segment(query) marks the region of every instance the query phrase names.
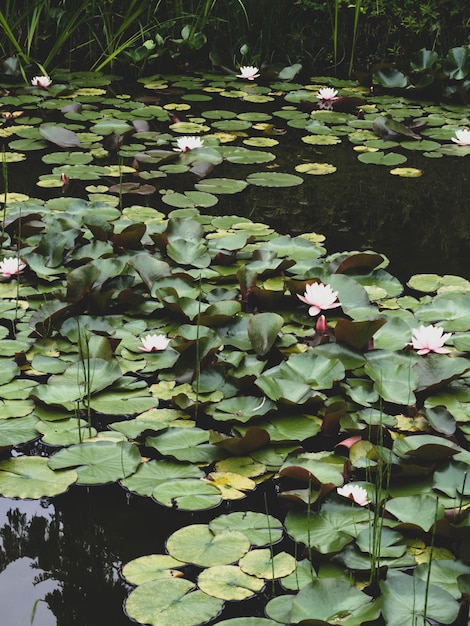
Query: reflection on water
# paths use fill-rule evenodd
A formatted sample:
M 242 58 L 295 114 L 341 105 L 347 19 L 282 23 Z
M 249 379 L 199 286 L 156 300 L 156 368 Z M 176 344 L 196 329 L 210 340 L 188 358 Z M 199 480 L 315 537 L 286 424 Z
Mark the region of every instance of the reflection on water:
M 116 626 L 129 626 L 132 622 L 123 614 L 122 604 L 130 589 L 120 577 L 120 569 L 123 562 L 144 554 L 163 550 L 167 530 L 158 525 L 158 507 L 153 503 L 127 497 L 124 490 L 116 488 L 73 489 L 71 493 L 54 499 L 53 504 L 46 500 L 38 502 L 0 499 L 0 606 L 3 624 L 10 626 L 29 626 L 35 601 L 38 600 L 33 626 L 102 626 L 107 623 Z
M 56 582 L 47 578 L 47 573 L 37 567 L 35 559 L 22 557 L 10 563 L 0 574 L 0 605 L 3 623 L 11 626 L 31 623 L 35 626 L 57 626 L 57 621 L 48 604 L 46 598 L 57 586 Z

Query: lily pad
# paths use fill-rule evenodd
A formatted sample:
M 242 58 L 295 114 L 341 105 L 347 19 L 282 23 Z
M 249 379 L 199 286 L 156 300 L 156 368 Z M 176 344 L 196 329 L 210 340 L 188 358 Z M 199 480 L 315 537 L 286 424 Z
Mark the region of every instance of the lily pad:
M 338 170 L 334 165 L 326 163 L 303 163 L 295 167 L 295 170 L 300 173 L 304 173 L 312 175 L 325 175 L 333 173 Z
M 194 584 L 187 580 L 180 578 L 173 578 L 146 582 L 140 585 L 130 593 L 125 604 L 125 609 L 130 618 L 140 623 L 155 626 L 196 626 L 212 619 L 220 612 L 223 606 L 222 600 L 209 596 L 201 591 L 194 591 Z
M 74 470 L 54 471 L 48 466 L 48 459 L 41 457 L 30 457 L 25 456 L 2 461 L 0 461 L 0 494 L 7 498 L 27 498 L 38 499 L 44 497 L 51 497 L 65 492 L 71 485 L 77 481 L 77 474 Z
M 398 165 L 407 161 L 407 158 L 403 155 L 396 153 L 390 152 L 386 154 L 380 150 L 376 152 L 369 152 L 363 153 L 358 155 L 358 160 L 364 163 L 387 166 L 393 166 Z
M 411 577 L 406 574 L 390 570 L 387 575 L 387 580 L 380 583 L 383 596 L 382 611 L 387 624 L 391 626 L 413 626 L 417 624 L 423 626 L 429 618 L 443 624 L 450 624 L 454 622 L 459 611 L 459 606 L 456 600 L 446 591 L 434 585 L 429 585 L 417 577 Z
M 50 457 L 48 464 L 52 470 L 61 470 L 75 467 L 79 484 L 103 484 L 116 481 L 132 474 L 137 468 L 141 461 L 140 455 L 137 447 L 126 441 L 122 442 L 98 441 L 94 442 L 87 442 L 65 448 Z
M 200 589 L 209 595 L 223 600 L 238 601 L 247 599 L 260 592 L 263 588 L 265 583 L 263 579 L 257 577 L 246 573 L 238 566 L 232 565 L 221 565 L 208 568 L 202 571 L 198 577 L 198 585 Z
M 290 187 L 299 185 L 303 183 L 303 179 L 301 177 L 291 174 L 275 172 L 260 172 L 258 173 L 250 174 L 246 179 L 248 183 L 256 186 L 267 187 Z
M 250 542 L 244 534 L 236 531 L 229 531 L 215 534 L 211 531 L 210 527 L 204 524 L 191 524 L 174 532 L 168 539 L 166 545 L 168 553 L 176 559 L 195 564 L 201 567 L 211 567 L 219 565 L 227 565 L 239 560 L 249 550 Z

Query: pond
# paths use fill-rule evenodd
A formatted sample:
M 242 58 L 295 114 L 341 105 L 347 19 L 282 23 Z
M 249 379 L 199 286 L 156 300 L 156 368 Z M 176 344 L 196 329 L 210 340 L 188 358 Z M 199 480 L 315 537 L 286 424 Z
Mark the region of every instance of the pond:
M 470 125 L 468 108 L 454 103 L 441 105 L 398 95 L 372 95 L 352 82 L 318 77 L 305 84 L 276 80 L 253 83 L 219 75 L 149 77 L 129 95 L 113 77 L 64 73 L 48 89 L 20 87 L 3 96 L 3 256 L 23 263 L 1 281 L 0 444 L 0 606 L 10 622 L 49 626 L 147 623 L 188 625 L 224 623 L 234 626 L 276 626 L 312 618 L 327 623 L 455 623 L 466 616 L 468 576 L 468 389 L 470 318 L 468 251 L 470 228 L 467 204 L 469 146 L 453 142 L 457 131 Z M 427 323 L 446 330 L 421 357 L 414 331 Z M 318 108 L 317 92 L 325 84 L 339 89 L 331 111 Z M 178 138 L 202 137 L 201 145 L 177 153 Z M 319 304 L 311 293 L 324 285 Z M 344 483 L 357 490 L 343 497 Z

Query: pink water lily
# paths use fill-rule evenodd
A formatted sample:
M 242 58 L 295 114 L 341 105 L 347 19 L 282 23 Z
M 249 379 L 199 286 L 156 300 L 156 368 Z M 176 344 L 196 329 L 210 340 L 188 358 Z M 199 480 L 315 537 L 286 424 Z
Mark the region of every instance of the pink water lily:
M 323 109 L 332 110 L 333 108 L 333 104 L 337 99 L 337 95 L 338 93 L 336 89 L 328 87 L 318 89 L 320 90 L 317 93 L 318 104 L 319 108 Z
M 146 352 L 160 351 L 166 349 L 170 342 L 169 338 L 162 334 L 158 335 L 154 334 L 155 335 L 148 335 L 140 339 L 143 345 L 138 348 Z
M 204 141 L 199 137 L 184 136 L 176 139 L 177 147 L 173 150 L 181 152 L 187 152 L 191 150 L 196 148 L 200 148 L 204 146 Z
M 259 68 L 254 66 L 243 66 L 239 68 L 240 74 L 235 75 L 237 76 L 237 77 L 249 80 L 253 80 L 259 77 L 260 76 L 259 72 Z
M 52 83 L 52 80 L 47 76 L 45 75 L 41 75 L 43 76 L 36 76 L 32 78 L 31 83 L 34 86 L 45 88 L 49 87 Z
M 456 143 L 461 146 L 470 146 L 470 130 L 468 129 L 459 129 L 455 131 L 455 137 L 451 137 L 452 141 Z
M 334 291 L 328 284 L 318 283 L 306 284 L 306 290 L 304 295 L 297 294 L 297 297 L 303 302 L 310 305 L 308 313 L 312 316 L 319 314 L 321 310 L 333 309 L 341 305 L 337 300 L 338 292 Z
M 0 273 L 2 276 L 10 278 L 11 277 L 20 274 L 26 268 L 26 264 L 21 261 L 16 257 L 8 257 L 0 262 Z
M 447 348 L 443 347 L 445 342 L 452 336 L 452 333 L 444 333 L 442 327 L 430 325 L 426 326 L 422 325 L 420 327 L 412 330 L 412 346 L 420 355 L 424 355 L 430 352 L 445 354 L 451 351 Z
M 354 501 L 357 504 L 361 506 L 367 506 L 370 502 L 367 493 L 366 489 L 358 485 L 347 484 L 342 487 L 337 487 L 337 493 L 342 496 Z

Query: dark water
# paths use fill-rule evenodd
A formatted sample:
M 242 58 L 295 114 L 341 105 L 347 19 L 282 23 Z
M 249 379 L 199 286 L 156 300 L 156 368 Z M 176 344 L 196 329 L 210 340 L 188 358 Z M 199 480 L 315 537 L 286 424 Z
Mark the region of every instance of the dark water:
M 388 167 L 360 163 L 348 140 L 343 137 L 341 146 L 334 146 L 302 148 L 297 155 L 287 151 L 287 159 L 297 165 L 304 159 L 335 164 L 338 172 L 323 176 L 304 176 L 304 184 L 297 187 L 274 189 L 249 186 L 240 196 L 225 197 L 213 210 L 222 212 L 220 206 L 226 206 L 226 212 L 245 215 L 256 221 L 268 223 L 281 233 L 299 234 L 314 231 L 325 235 L 327 252 L 371 249 L 384 254 L 390 259 L 389 271 L 404 282 L 416 273 L 458 274 L 470 280 L 470 157 L 444 157 L 437 160 L 406 150 L 407 166 L 421 169 L 424 175 L 418 178 L 401 178 L 390 174 Z M 291 165 L 279 170 L 295 174 Z

